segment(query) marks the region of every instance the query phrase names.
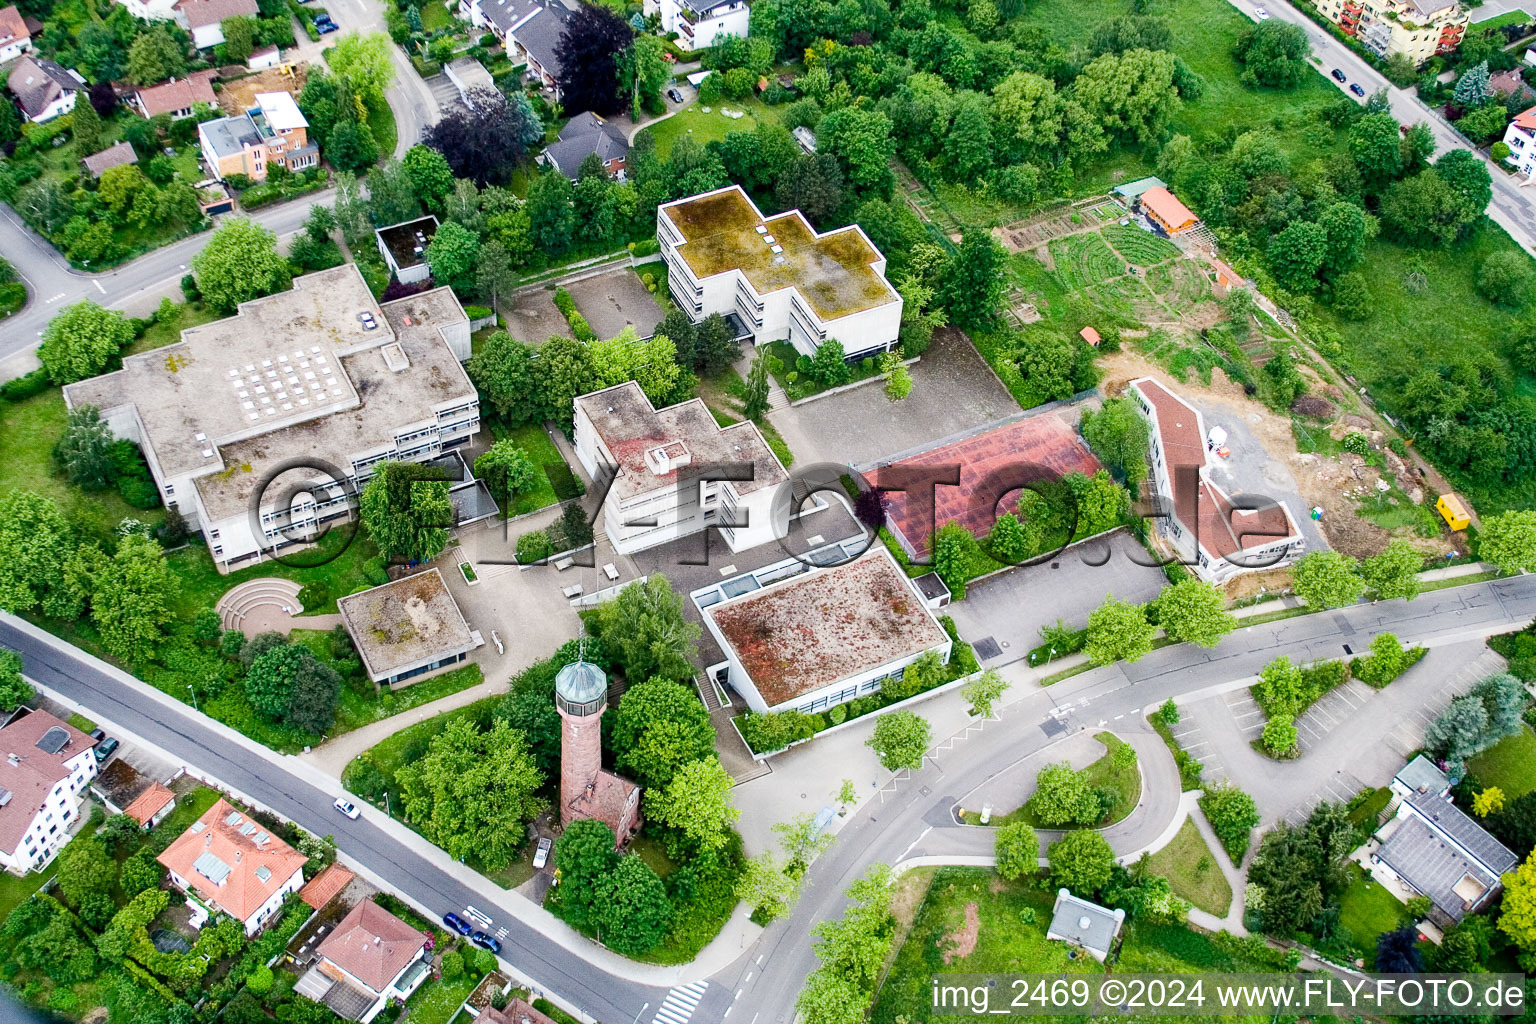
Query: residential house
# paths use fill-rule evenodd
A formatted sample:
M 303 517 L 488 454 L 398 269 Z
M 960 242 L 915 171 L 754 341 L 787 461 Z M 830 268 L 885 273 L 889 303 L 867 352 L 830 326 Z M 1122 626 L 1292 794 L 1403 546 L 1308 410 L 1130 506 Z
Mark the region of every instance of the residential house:
M 414 284 L 429 281 L 431 273 L 424 254 L 438 227 L 437 219 L 429 215 L 412 221 L 376 229 L 376 244 L 390 271 L 401 284 Z
M 177 0 L 172 9 L 174 19 L 192 36 L 194 46 L 199 49 L 207 49 L 225 42 L 222 26 L 227 19 L 239 16 L 257 17 L 260 11 L 256 0 Z
M 176 802 L 174 793 L 161 783 L 155 782 L 123 810 L 123 813 L 132 818 L 146 831 L 151 830 L 175 810 Z
M 174 794 L 163 784 L 146 775 L 120 757 L 113 759 L 99 770 L 89 787 L 92 794 L 101 800 L 109 814 L 129 814 L 148 830 L 169 814 L 175 805 Z
M 1451 802 L 1449 778 L 1421 755 L 1399 772 L 1391 786 L 1393 796 L 1387 810 L 1393 814 L 1375 835 L 1380 845 L 1370 853 L 1370 869 L 1375 876 L 1431 899 L 1430 921 L 1445 928 L 1491 905 L 1502 888 L 1501 877 L 1520 863 L 1517 856 Z
M 330 984 L 317 1001 L 323 1002 L 342 1018 L 367 1024 L 393 999 L 405 1000 L 431 973 L 430 958 L 425 955 L 429 936 L 368 899 L 355 906 L 316 948 L 318 963 L 311 973 L 318 972 Z
M 266 180 L 269 164 L 281 164 L 291 171 L 299 171 L 318 165 L 319 147 L 307 139 L 308 124 L 291 95 L 285 92 L 255 93 L 254 105 L 243 113 L 202 122 L 198 127 L 202 158 L 212 174 L 221 180 L 235 174 L 242 174 L 256 181 Z
M 500 1011 L 491 1006 L 484 1009 L 476 1019 L 477 1024 L 556 1024 L 553 1018 L 534 1008 L 531 1004 L 519 997 L 513 996 Z
M 171 883 L 187 894 L 192 927 L 199 928 L 218 912 L 241 922 L 248 936 L 256 934 L 282 906 L 284 896 L 303 886 L 303 867 L 308 859 L 221 798 L 156 858 L 168 870 Z
M 343 891 L 356 877 L 354 873 L 337 863 L 333 863 L 315 876 L 300 889 L 299 898 L 315 910 L 321 910 Z
M 21 877 L 48 864 L 70 837 L 70 825 L 80 819 L 81 798 L 99 768 L 94 754 L 95 740 L 46 711 L 24 711 L 0 729 L 0 751 L 6 759 L 0 763 L 0 866 Z
M 1155 226 L 1171 237 L 1192 228 L 1198 223 L 1198 219 L 1167 187 L 1153 186 L 1140 194 L 1136 202 L 1139 208 Z
M 15 4 L 0 8 L 0 64 L 7 63 L 32 49 L 31 31 Z
M 479 429 L 479 396 L 460 363 L 470 355 L 469 321 L 450 289 L 440 288 L 379 305 L 353 264 L 295 278 L 291 290 L 242 303 L 236 316 L 187 329 L 175 344 L 124 358 L 121 369 L 69 385 L 63 390 L 68 406 L 95 405 L 116 435 L 139 443 L 165 504 L 178 508 L 192 530 L 200 530 L 220 571 L 261 561 L 274 552 L 311 542 L 326 524 L 353 514 L 359 490 L 383 461 L 428 462 L 469 441 Z M 483 497 L 484 484 L 472 479 L 449 487 L 456 504 Z M 293 485 L 298 495 L 279 499 Z
M 1207 433 L 1201 413 L 1153 378 L 1132 380 L 1126 392 L 1150 422 L 1149 450 L 1155 499 L 1165 505 L 1167 514 L 1156 516 L 1156 532 L 1188 568 L 1207 581 L 1221 585 L 1241 573 L 1288 565 L 1301 555 L 1307 545 L 1286 502 L 1265 498 L 1247 499 L 1229 494 L 1209 478 L 1208 462 L 1214 458 L 1215 436 L 1226 437 L 1220 429 Z
M 484 644 L 480 632 L 471 630 L 436 566 L 424 571 L 338 599 L 341 622 L 352 639 L 371 681 L 396 686 L 448 671 L 465 661 L 471 651 Z
M 1125 911 L 1119 908 L 1111 909 L 1075 896 L 1067 888 L 1059 888 L 1047 933 L 1047 939 L 1066 942 L 1087 952 L 1101 963 L 1105 961 L 1112 950 L 1125 918 Z
M 83 159 L 82 164 L 86 170 L 94 178 L 99 179 L 106 171 L 115 167 L 136 163 L 138 157 L 131 144 L 125 141 L 120 141 L 106 149 Z
M 1527 85 L 1519 67 L 1491 75 L 1489 82 L 1490 93 L 1507 102 L 1513 97 L 1522 102 L 1533 95 L 1531 88 Z
M 1325 18 L 1337 24 L 1346 35 L 1354 37 L 1367 49 L 1384 60 L 1401 53 L 1416 65 L 1421 65 L 1432 57 L 1452 52 L 1458 48 L 1471 17 L 1455 0 L 1313 0 L 1315 7 Z
M 443 70 L 448 79 L 457 89 L 462 102 L 471 109 L 475 109 L 471 97 L 476 91 L 487 90 L 499 95 L 494 78 L 479 61 L 472 57 L 465 56 L 454 60 L 445 65 Z
M 591 111 L 576 115 L 562 128 L 557 141 L 546 148 L 538 157 L 539 162 L 557 169 L 569 179 L 576 180 L 583 164 L 588 157 L 595 154 L 610 178 L 624 179 L 629 145 L 623 133 L 615 125 Z
M 636 382 L 631 381 L 575 399 L 574 445 L 578 459 L 594 479 L 613 479 L 603 499 L 605 530 L 616 551 L 627 554 L 715 527 L 733 552 L 756 546 L 774 539 L 775 502 L 789 475 L 751 420 L 721 428 L 700 398 L 657 410 Z
M 1536 105 L 1515 116 L 1506 128 L 1503 140 L 1510 150 L 1505 162 L 1515 169 L 1517 173 L 1529 179 L 1536 177 Z
M 931 650 L 948 663 L 953 643 L 924 598 L 882 545 L 876 545 L 853 560 L 826 567 L 795 558 L 695 592 L 691 596 L 726 660 L 725 682 L 738 692 L 751 710 L 761 713 L 793 710 L 812 714 L 879 690 L 888 679 L 901 678 L 907 666 Z
M 217 72 L 211 69 L 190 74 L 180 79 L 173 78 L 163 83 L 137 89 L 130 98 L 130 103 L 145 119 L 168 113 L 174 121 L 192 117 L 196 105 L 201 103 L 213 108 L 217 108 L 217 98 L 210 83 L 217 77 Z
M 728 36 L 746 37 L 749 33 L 749 14 L 746 0 L 644 0 L 643 11 L 648 16 L 659 15 L 662 33 L 677 33 L 677 43 L 685 51 L 709 49 Z
M 460 0 L 459 14 L 477 27 L 488 28 L 503 44 L 512 63 L 525 63 L 528 78 L 559 97 L 561 65 L 555 50 L 573 12 L 558 0 Z
M 252 71 L 260 70 L 275 67 L 280 64 L 282 59 L 280 46 L 274 45 L 254 50 L 246 62 L 246 67 Z
M 835 337 L 851 360 L 891 350 L 898 341 L 903 299 L 885 278 L 886 261 L 857 224 L 820 234 L 797 209 L 765 218 L 740 186 L 734 185 L 662 205 L 657 212 L 657 236 L 667 266 L 669 291 L 681 309 L 697 322 L 713 312 L 734 319 L 740 333 L 758 343 L 786 338 L 799 353 L 813 355 L 820 343 Z
M 45 122 L 73 111 L 78 95 L 89 86 L 82 75 L 72 69 L 67 69 L 48 59 L 31 55 L 23 55 L 12 65 L 7 80 L 7 85 L 27 119 L 35 124 Z

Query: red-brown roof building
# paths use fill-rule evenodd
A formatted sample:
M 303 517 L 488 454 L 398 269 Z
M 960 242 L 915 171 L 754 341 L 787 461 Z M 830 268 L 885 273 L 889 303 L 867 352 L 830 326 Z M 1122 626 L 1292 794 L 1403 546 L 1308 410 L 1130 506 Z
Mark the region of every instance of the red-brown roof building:
M 0 803 L 0 864 L 16 875 L 24 875 L 49 863 L 70 836 L 71 824 L 79 819 L 81 795 L 98 772 L 93 750 L 95 741 L 79 730 L 46 711 L 30 711 L 0 729 Z
M 159 782 L 155 782 L 125 808 L 122 812 L 137 821 L 142 828 L 149 830 L 158 824 L 174 810 L 176 805 L 175 796 L 171 790 Z
M 32 32 L 15 4 L 0 8 L 0 64 L 14 59 L 32 48 L 31 38 Z
M 300 898 L 315 910 L 321 910 L 344 889 L 356 877 L 352 872 L 338 864 L 334 863 L 305 884 L 299 893 Z
M 1157 186 L 1144 191 L 1139 198 L 1139 204 L 1143 212 L 1169 235 L 1177 234 L 1192 227 L 1198 222 L 1198 218 L 1170 191 L 1166 187 Z
M 210 84 L 217 74 L 213 70 L 205 70 L 177 79 L 138 89 L 132 97 L 132 104 L 143 117 L 151 118 L 163 113 L 171 115 L 173 120 L 181 120 L 193 115 L 195 104 L 202 103 L 217 108 L 217 98 Z
M 242 922 L 248 935 L 257 933 L 281 907 L 284 895 L 297 891 L 304 884 L 302 869 L 308 858 L 221 798 L 156 858 L 169 870 L 172 882 L 188 894 L 196 928 L 215 913 L 224 913 Z
M 353 908 L 315 950 L 319 960 L 315 970 L 333 983 L 320 999 L 342 1018 L 368 1021 L 391 1000 L 406 998 L 429 973 L 429 966 L 422 959 L 429 937 L 369 899 Z

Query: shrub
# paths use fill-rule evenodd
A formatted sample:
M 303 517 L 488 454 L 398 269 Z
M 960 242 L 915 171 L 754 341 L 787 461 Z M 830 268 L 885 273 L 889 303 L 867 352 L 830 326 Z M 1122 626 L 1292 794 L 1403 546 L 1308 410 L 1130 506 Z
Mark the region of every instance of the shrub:
M 548 534 L 542 530 L 534 530 L 519 536 L 516 546 L 516 556 L 518 561 L 523 564 L 528 564 L 536 562 L 548 557 L 553 553 L 553 548 Z
M 777 713 L 748 713 L 736 721 L 743 737 L 754 752 L 765 753 L 782 749 L 795 742 L 809 738 L 815 734 L 819 717 L 791 710 Z
M 1260 822 L 1260 816 L 1252 797 L 1229 783 L 1209 787 L 1200 801 L 1201 808 L 1234 864 L 1240 863 L 1248 846 L 1250 831 Z
M 1342 440 L 1341 445 L 1345 451 L 1363 457 L 1367 456 L 1370 451 L 1370 445 L 1368 440 L 1363 434 L 1356 432 L 1349 432 Z
M 848 711 L 846 705 L 840 704 L 829 709 L 828 713 L 828 717 L 833 726 L 841 724 L 845 721 Z
M 1160 721 L 1167 727 L 1179 723 L 1181 715 L 1177 705 L 1173 699 L 1169 698 L 1159 708 L 1157 712 Z
M 475 305 L 468 305 L 464 307 L 464 311 L 467 318 L 472 321 L 489 318 L 493 315 L 493 311 L 487 307 Z
M 51 383 L 46 368 L 40 367 L 24 375 L 5 382 L 0 388 L 0 397 L 13 402 L 20 402 L 38 395 L 50 389 Z
M 457 951 L 450 951 L 443 954 L 441 960 L 441 972 L 444 980 L 450 980 L 462 976 L 465 970 L 464 955 Z

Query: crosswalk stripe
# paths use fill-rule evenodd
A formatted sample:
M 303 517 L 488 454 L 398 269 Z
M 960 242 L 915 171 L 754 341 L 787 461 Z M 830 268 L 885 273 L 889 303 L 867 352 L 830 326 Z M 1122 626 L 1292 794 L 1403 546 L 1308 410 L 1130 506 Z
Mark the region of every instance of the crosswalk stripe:
M 700 1000 L 708 987 L 709 982 L 703 981 L 672 988 L 652 1018 L 653 1024 L 688 1024 Z

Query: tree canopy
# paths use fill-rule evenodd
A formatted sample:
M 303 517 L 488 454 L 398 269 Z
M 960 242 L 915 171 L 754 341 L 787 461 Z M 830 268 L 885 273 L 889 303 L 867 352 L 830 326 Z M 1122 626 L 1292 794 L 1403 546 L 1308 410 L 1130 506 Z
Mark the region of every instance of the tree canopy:
M 287 262 L 276 252 L 276 238 L 272 231 L 246 218 L 226 219 L 214 232 L 205 247 L 193 258 L 190 265 L 203 301 L 218 311 L 230 313 L 242 302 L 288 288 L 290 278 Z
M 448 484 L 436 470 L 413 463 L 386 462 L 378 465 L 363 490 L 360 500 L 360 521 L 381 552 L 387 556 L 414 561 L 424 561 L 440 553 L 447 544 L 448 531 L 455 523 L 453 507 L 448 496 Z
M 53 384 L 64 385 L 100 374 L 107 366 L 111 359 L 133 341 L 134 333 L 132 326 L 120 311 L 106 309 L 87 299 L 65 308 L 55 315 L 44 330 L 38 355 Z

